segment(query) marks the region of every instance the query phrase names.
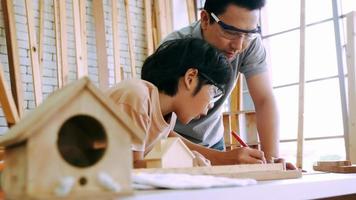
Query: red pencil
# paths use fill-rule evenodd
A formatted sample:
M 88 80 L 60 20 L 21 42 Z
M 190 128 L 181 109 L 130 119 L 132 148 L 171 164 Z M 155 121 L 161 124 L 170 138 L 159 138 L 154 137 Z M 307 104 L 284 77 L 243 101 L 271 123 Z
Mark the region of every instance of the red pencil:
M 231 133 L 236 140 L 244 147 L 248 147 L 248 146 L 242 139 L 235 131 L 231 131 Z

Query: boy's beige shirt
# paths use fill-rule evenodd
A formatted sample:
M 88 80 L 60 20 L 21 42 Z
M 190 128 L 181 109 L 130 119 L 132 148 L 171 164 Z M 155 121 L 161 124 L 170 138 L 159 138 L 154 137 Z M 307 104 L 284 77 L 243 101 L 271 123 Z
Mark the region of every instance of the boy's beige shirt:
M 132 79 L 130 80 L 126 80 L 121 82 L 109 89 L 107 93 L 109 96 L 115 103 L 120 111 L 128 114 L 131 118 L 134 124 L 142 130 L 140 134 L 144 135 L 144 141 L 140 141 L 134 140 L 132 146 L 132 150 L 137 151 L 144 151 L 145 155 L 151 150 L 156 143 L 162 139 L 167 138 L 169 134 L 174 128 L 176 120 L 176 115 L 172 113 L 168 124 L 162 115 L 159 100 L 159 95 L 157 87 L 147 81 L 136 79 Z

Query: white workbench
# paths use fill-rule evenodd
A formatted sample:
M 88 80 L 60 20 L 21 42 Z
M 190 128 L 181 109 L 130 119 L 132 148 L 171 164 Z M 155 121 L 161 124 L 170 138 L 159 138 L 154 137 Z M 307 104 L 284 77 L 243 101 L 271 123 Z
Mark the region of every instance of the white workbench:
M 241 187 L 213 188 L 209 189 L 189 190 L 162 190 L 140 191 L 135 191 L 133 195 L 119 199 L 130 200 L 176 200 L 180 199 L 193 200 L 219 200 L 258 199 L 262 200 L 269 199 L 286 199 L 290 200 L 295 199 L 310 199 L 348 195 L 352 194 L 356 197 L 356 174 L 344 174 L 322 173 L 316 173 L 312 174 L 303 174 L 303 177 L 298 179 L 266 181 L 261 181 L 256 185 Z

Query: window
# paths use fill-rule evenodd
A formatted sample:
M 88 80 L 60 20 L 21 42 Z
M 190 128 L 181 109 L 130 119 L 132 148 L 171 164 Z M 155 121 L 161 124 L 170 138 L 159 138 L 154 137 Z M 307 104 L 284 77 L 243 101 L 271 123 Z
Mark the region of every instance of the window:
M 337 51 L 335 40 L 335 34 L 333 16 L 333 8 L 332 1 L 315 0 L 306 2 L 305 13 L 306 20 L 305 39 L 305 78 L 306 82 L 304 96 L 304 136 L 303 167 L 308 170 L 312 169 L 313 161 L 322 160 L 345 159 L 345 149 L 344 132 L 338 72 Z M 296 162 L 297 148 L 298 116 L 299 59 L 300 43 L 299 39 L 300 29 L 300 0 L 269 0 L 261 12 L 261 22 L 263 39 L 268 53 L 268 62 L 271 71 L 275 97 L 280 111 L 281 155 L 292 162 Z M 340 0 L 336 2 L 341 11 L 340 16 L 356 9 L 356 0 Z M 345 19 L 340 19 L 340 28 L 343 46 L 345 42 L 343 38 L 346 38 Z

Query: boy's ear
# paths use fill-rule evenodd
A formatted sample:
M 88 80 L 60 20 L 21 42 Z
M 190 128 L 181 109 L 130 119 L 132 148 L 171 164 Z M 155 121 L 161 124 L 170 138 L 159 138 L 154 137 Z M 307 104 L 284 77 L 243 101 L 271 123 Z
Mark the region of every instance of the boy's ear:
M 198 74 L 198 70 L 193 68 L 189 68 L 186 72 L 184 78 L 184 83 L 187 89 L 191 89 L 191 88 L 195 89 L 196 85 L 196 83 L 194 83 L 198 80 L 197 78 Z
M 201 27 L 203 30 L 207 30 L 206 29 L 210 22 L 210 17 L 209 13 L 205 10 L 202 10 L 200 16 L 201 14 L 201 20 L 200 18 L 201 22 Z

